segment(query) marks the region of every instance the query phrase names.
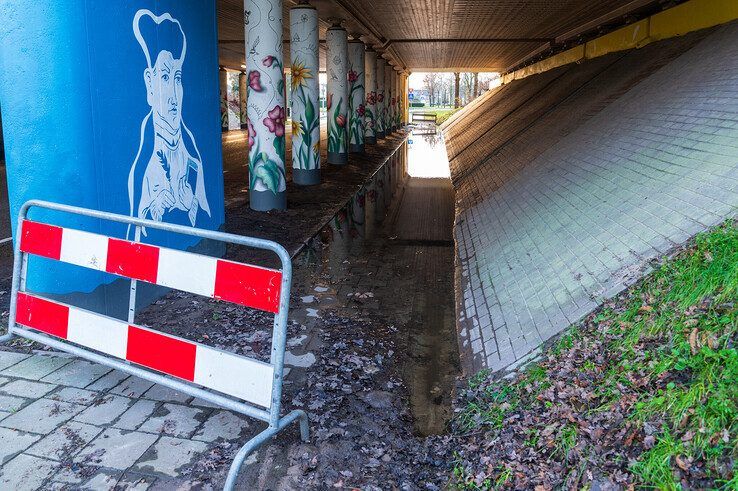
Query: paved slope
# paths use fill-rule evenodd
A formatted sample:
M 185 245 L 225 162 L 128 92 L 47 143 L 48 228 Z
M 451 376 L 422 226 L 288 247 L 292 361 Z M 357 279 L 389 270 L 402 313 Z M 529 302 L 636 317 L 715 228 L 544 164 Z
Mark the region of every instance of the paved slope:
M 702 32 L 515 82 L 486 101 L 487 113 L 446 128 L 456 200 L 457 286 L 460 345 L 467 370 L 500 369 L 516 362 L 639 277 L 650 260 L 735 212 L 738 198 L 738 25 L 732 24 L 711 32 Z

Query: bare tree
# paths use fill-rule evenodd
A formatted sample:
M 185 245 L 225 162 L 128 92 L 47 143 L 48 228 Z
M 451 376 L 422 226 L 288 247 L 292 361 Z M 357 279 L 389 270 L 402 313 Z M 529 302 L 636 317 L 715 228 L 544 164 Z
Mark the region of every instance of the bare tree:
M 429 97 L 429 105 L 432 106 L 437 103 L 437 94 L 439 90 L 439 84 L 440 78 L 438 73 L 430 72 L 424 75 L 423 81 L 425 89 L 428 91 Z
M 467 104 L 473 99 L 474 73 L 461 73 L 461 90 L 460 97 L 462 101 L 462 106 Z

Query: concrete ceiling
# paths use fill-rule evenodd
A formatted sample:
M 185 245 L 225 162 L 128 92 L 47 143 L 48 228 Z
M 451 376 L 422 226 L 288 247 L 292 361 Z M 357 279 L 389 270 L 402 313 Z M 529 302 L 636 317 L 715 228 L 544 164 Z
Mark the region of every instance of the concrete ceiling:
M 530 54 L 550 46 L 554 40 L 583 26 L 598 27 L 597 23 L 664 0 L 371 0 L 312 0 L 311 4 L 317 7 L 321 22 L 320 37 L 324 41 L 325 31 L 333 22 L 338 21 L 352 34 L 385 53 L 394 65 L 409 71 L 504 71 Z M 219 41 L 221 65 L 239 70 L 244 59 L 243 0 L 218 0 Z M 291 0 L 284 0 L 285 56 L 289 53 L 288 39 L 289 9 L 298 2 Z M 323 69 L 325 57 L 323 53 L 320 60 Z M 324 54 L 325 45 L 321 45 Z

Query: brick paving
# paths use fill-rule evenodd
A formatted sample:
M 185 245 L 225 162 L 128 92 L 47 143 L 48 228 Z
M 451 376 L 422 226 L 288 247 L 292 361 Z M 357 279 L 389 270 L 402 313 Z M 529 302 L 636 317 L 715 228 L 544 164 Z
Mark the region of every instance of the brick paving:
M 0 489 L 109 489 L 117 483 L 130 489 L 145 489 L 155 483 L 163 484 L 176 477 L 218 439 L 239 441 L 254 421 L 216 408 L 165 388 L 92 363 L 61 354 L 19 353 L 0 350 Z
M 462 355 L 467 371 L 505 368 L 529 357 L 543 343 L 642 276 L 653 259 L 735 213 L 738 198 L 738 23 L 655 44 L 638 50 L 616 54 L 509 84 L 484 103 L 489 112 L 464 122 L 462 118 L 446 129 L 454 185 L 456 190 L 457 296 L 458 325 Z

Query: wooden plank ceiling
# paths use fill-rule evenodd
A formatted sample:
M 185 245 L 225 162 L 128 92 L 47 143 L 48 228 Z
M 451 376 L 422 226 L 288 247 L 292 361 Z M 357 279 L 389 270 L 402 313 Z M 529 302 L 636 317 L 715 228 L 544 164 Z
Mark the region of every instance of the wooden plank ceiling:
M 310 3 L 317 7 L 321 21 L 320 32 L 321 40 L 325 40 L 325 30 L 334 22 L 339 21 L 350 33 L 385 53 L 394 64 L 409 71 L 502 71 L 559 36 L 634 2 L 630 0 L 314 0 Z M 243 0 L 218 0 L 219 44 L 221 65 L 239 70 L 244 62 Z M 285 56 L 289 54 L 289 8 L 297 3 L 292 0 L 284 0 Z M 325 45 L 322 44 L 321 69 L 324 69 Z

